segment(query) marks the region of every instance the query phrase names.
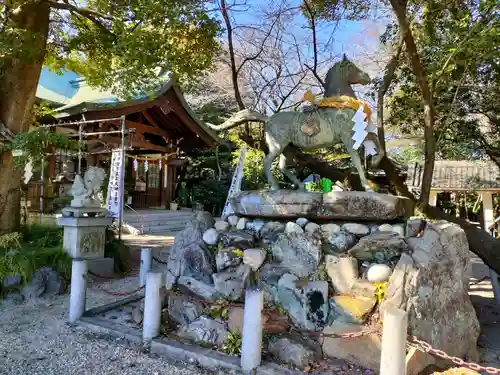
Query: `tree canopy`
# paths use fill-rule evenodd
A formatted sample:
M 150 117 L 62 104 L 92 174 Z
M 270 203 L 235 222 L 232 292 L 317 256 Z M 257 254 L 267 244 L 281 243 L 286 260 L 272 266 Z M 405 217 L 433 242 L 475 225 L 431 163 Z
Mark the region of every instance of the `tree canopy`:
M 29 17 L 31 12 L 48 8 L 48 14 L 39 22 L 48 24 L 48 35 L 43 63 L 53 69 L 66 68 L 82 74 L 91 85 L 114 89 L 118 93 L 130 96 L 153 88 L 162 77 L 160 73 L 167 72 L 182 79 L 198 74 L 211 66 L 213 56 L 218 50 L 217 36 L 220 29 L 217 21 L 207 11 L 204 1 L 197 0 L 175 1 L 153 1 L 147 0 L 119 1 L 89 0 L 84 3 L 52 0 L 34 1 L 4 1 L 1 17 L 0 47 L 3 52 L 0 56 L 1 71 L 4 75 L 12 59 L 20 59 L 25 63 L 34 57 L 33 49 L 38 46 L 35 41 L 43 36 L 36 30 L 30 30 L 19 23 L 19 17 Z
M 417 44 L 418 50 L 430 80 L 430 85 L 437 113 L 435 125 L 436 151 L 438 158 L 459 160 L 474 159 L 483 159 L 488 155 L 493 157 L 499 138 L 495 124 L 500 114 L 500 106 L 495 98 L 500 91 L 500 9 L 497 1 L 483 0 L 478 2 L 456 1 L 445 2 L 437 1 L 427 1 L 413 9 L 415 21 L 411 25 Z M 416 79 L 410 68 L 408 58 L 404 56 L 398 69 L 387 101 L 388 111 L 386 123 L 393 131 L 407 135 L 422 135 L 423 107 Z M 391 43 L 397 38 L 398 26 L 390 25 L 383 36 L 383 41 Z

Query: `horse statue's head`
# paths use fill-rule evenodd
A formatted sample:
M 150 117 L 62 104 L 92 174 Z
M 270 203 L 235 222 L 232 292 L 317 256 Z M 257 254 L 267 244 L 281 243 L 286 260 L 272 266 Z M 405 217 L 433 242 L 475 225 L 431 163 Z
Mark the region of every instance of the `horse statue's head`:
M 324 96 L 326 97 L 348 95 L 346 96 L 356 97 L 350 85 L 357 84 L 366 85 L 371 82 L 369 75 L 358 68 L 354 63 L 349 60 L 344 53 L 342 60 L 333 65 L 327 73 L 325 81 L 325 91 Z

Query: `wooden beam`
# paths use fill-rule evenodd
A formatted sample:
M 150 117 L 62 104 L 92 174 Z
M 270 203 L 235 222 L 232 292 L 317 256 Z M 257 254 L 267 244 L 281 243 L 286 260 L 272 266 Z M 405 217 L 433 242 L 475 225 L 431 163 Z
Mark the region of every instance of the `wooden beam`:
M 158 128 L 160 128 L 160 127 L 157 123 L 148 112 L 147 110 L 144 110 L 142 113 L 144 116 L 151 124 L 152 125 Z
M 159 146 L 145 140 L 132 140 L 130 147 L 159 152 L 168 153 L 168 148 L 164 146 Z M 121 138 L 112 136 L 103 136 L 100 140 L 108 144 L 121 145 Z
M 158 127 L 155 127 L 132 121 L 128 120 L 126 120 L 126 127 L 130 129 L 130 128 L 134 128 L 135 129 L 137 133 L 147 133 L 154 134 L 162 136 L 166 138 L 171 138 L 170 134 L 166 131 L 165 130 Z
M 216 143 L 208 134 L 207 135 L 201 126 L 193 119 L 190 116 L 182 105 L 181 105 L 178 100 L 176 96 L 174 101 L 163 97 L 164 103 L 168 101 L 169 106 L 173 109 L 174 114 L 180 119 L 183 124 L 195 134 L 199 136 L 207 145 L 212 146 Z M 167 93 L 175 96 L 175 93 L 171 94 Z
M 148 150 L 157 151 L 161 153 L 168 153 L 169 151 L 167 147 L 156 145 L 152 143 L 145 141 L 133 141 L 131 147 L 135 148 L 139 148 Z

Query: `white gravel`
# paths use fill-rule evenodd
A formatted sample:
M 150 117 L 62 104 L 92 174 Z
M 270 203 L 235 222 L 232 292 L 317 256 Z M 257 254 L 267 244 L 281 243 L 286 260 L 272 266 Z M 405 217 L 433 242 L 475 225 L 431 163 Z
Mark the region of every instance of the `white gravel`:
M 191 375 L 206 374 L 206 372 L 185 364 L 170 364 L 164 359 L 143 353 L 140 349 L 123 340 L 97 335 L 80 327 L 72 327 L 67 324 L 69 295 L 65 295 L 54 298 L 29 301 L 19 306 L 15 306 L 0 302 L 0 374 L 11 375 L 60 375 L 98 374 L 141 375 Z M 88 308 L 111 302 L 117 298 L 109 296 L 95 288 L 105 287 L 114 290 L 130 290 L 137 287 L 137 276 L 125 279 L 96 284 L 90 283 L 91 289 L 88 290 Z
M 209 372 L 185 363 L 169 363 L 166 359 L 143 352 L 142 348 L 125 340 L 94 333 L 82 327 L 68 325 L 68 314 L 69 294 L 54 298 L 31 300 L 19 305 L 14 305 L 0 301 L 0 375 L 115 375 L 204 375 L 208 374 L 223 375 L 237 375 L 235 371 L 220 370 L 215 372 Z M 87 292 L 87 309 L 100 306 L 125 298 L 121 296 L 111 296 L 102 291 L 106 289 L 115 292 L 125 292 L 135 290 L 139 284 L 137 274 L 117 280 L 96 280 L 90 277 Z M 343 361 L 335 360 L 329 362 L 325 370 L 314 373 L 323 375 L 372 375 L 373 373 L 348 364 Z

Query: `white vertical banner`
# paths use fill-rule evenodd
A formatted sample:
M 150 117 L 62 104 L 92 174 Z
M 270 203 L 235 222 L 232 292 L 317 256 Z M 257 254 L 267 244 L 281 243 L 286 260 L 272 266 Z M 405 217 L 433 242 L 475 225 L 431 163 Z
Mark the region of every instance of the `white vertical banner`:
M 243 147 L 240 151 L 240 155 L 238 163 L 233 175 L 232 181 L 228 193 L 227 199 L 222 213 L 222 217 L 226 217 L 232 214 L 234 211 L 231 206 L 230 199 L 241 191 L 241 185 L 243 174 L 243 169 L 245 161 L 247 149 Z
M 106 207 L 111 217 L 116 218 L 120 217 L 121 215 L 123 205 L 124 191 L 123 161 L 124 159 L 123 151 L 118 149 L 119 150 L 113 150 L 111 160 L 108 188 L 106 202 Z

